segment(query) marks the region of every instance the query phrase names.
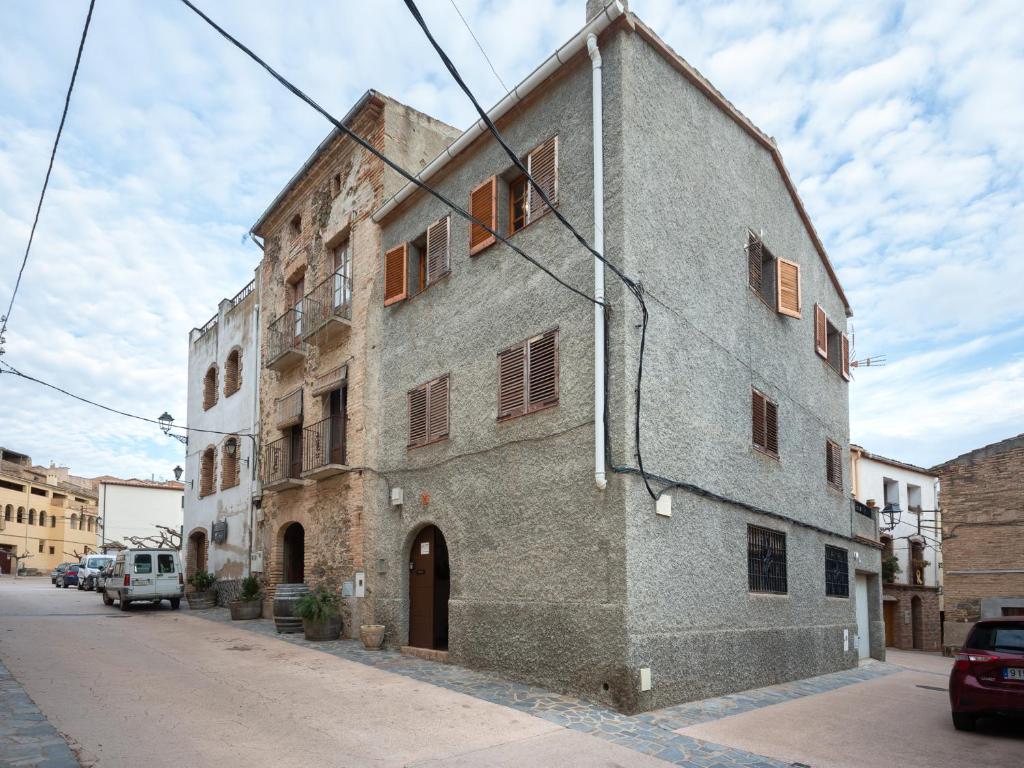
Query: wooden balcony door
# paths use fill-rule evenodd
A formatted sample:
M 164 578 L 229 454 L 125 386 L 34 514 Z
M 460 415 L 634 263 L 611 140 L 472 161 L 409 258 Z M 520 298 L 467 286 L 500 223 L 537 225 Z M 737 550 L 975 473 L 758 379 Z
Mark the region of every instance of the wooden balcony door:
M 331 392 L 329 396 L 329 464 L 345 464 L 345 441 L 347 422 L 346 412 L 347 398 L 347 389 L 343 387 Z
M 303 428 L 300 424 L 290 427 L 288 435 L 288 444 L 289 448 L 288 455 L 288 476 L 292 478 L 297 478 L 301 476 L 303 455 Z
M 301 341 L 302 325 L 302 317 L 305 291 L 304 286 L 304 278 L 299 278 L 296 282 L 292 284 L 292 306 L 294 310 L 294 345 L 299 346 Z

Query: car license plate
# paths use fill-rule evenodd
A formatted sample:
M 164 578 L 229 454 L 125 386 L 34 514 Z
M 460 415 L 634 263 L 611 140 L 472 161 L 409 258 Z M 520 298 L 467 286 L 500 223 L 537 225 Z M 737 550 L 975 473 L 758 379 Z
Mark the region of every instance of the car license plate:
M 1024 668 L 1008 668 L 1004 668 L 1004 679 L 1011 680 L 1017 680 L 1024 681 Z
M 152 579 L 134 579 L 132 584 L 139 586 L 146 586 L 152 584 Z

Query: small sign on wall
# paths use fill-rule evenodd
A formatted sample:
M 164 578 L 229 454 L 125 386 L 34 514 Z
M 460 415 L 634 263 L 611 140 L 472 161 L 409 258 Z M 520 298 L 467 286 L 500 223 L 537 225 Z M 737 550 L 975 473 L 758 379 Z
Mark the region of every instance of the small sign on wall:
M 420 555 L 430 555 L 430 546 L 429 542 L 421 542 L 420 547 Z
M 226 541 L 228 529 L 227 521 L 214 522 L 212 526 L 212 538 L 213 542 L 220 544 Z
M 848 652 L 850 649 L 850 642 L 849 629 L 844 627 L 843 634 L 843 642 L 844 652 Z

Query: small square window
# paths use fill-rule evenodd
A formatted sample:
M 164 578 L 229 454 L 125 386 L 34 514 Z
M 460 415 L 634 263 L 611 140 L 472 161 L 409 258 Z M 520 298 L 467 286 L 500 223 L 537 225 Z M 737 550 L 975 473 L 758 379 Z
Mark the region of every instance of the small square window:
M 786 549 L 786 533 L 748 524 L 748 587 L 750 592 L 780 594 L 788 593 Z
M 826 595 L 834 597 L 849 597 L 849 580 L 848 553 L 846 549 L 825 545 L 825 575 Z

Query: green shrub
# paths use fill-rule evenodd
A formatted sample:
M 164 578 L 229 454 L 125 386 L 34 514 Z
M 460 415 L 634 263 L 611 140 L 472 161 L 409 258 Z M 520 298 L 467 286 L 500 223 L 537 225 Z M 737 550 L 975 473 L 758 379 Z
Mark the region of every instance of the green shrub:
M 883 579 L 886 583 L 893 583 L 897 574 L 902 570 L 899 564 L 898 559 L 895 555 L 890 555 L 882 557 L 881 567 Z
M 255 577 L 250 575 L 242 580 L 241 585 L 241 590 L 239 600 L 247 602 L 251 602 L 260 600 L 262 595 L 259 580 Z
M 194 587 L 197 592 L 205 592 L 212 588 L 216 581 L 216 577 L 204 570 L 199 570 L 194 575 L 189 578 L 188 583 Z
M 296 603 L 294 610 L 295 615 L 303 619 L 316 622 L 321 622 L 336 617 L 339 613 L 339 596 L 324 586 L 320 585 L 310 592 L 303 595 Z

